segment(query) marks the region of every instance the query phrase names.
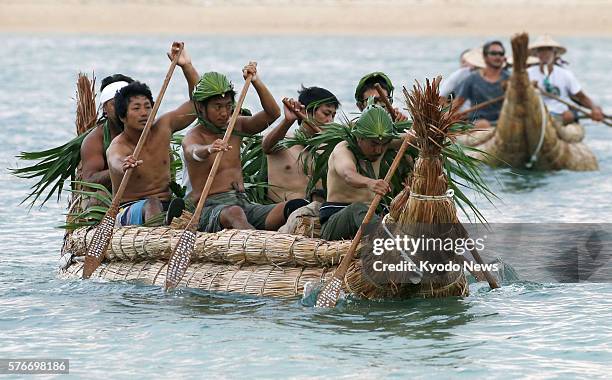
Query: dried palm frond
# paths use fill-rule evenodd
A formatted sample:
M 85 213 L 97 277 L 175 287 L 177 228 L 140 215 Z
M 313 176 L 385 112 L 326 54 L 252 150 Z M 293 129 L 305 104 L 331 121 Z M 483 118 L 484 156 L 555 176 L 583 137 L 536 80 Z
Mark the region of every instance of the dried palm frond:
M 485 218 L 463 191 L 465 189 L 470 189 L 482 195 L 490 202 L 497 197 L 489 188 L 482 174 L 481 165 L 482 161 L 467 154 L 466 150 L 472 149 L 456 143 L 456 137 L 470 131 L 473 127 L 462 122 L 460 111 L 448 107 L 444 107 L 433 101 L 433 96 L 439 91 L 439 77 L 431 81 L 427 80 L 424 88 L 418 82 L 410 94 L 404 87 L 403 92 L 410 110 L 413 114 L 413 129 L 418 139 L 420 164 L 415 165 L 412 183 L 408 184 L 411 190 L 423 195 L 442 194 L 449 188 L 454 191 L 454 200 L 465 215 L 471 220 L 470 209 L 478 220 L 486 222 Z M 399 221 L 400 215 L 407 203 L 407 190 L 401 196 L 396 198 L 391 213 L 393 220 Z M 430 165 L 424 165 L 425 160 L 431 160 Z M 424 178 L 429 182 L 423 183 Z

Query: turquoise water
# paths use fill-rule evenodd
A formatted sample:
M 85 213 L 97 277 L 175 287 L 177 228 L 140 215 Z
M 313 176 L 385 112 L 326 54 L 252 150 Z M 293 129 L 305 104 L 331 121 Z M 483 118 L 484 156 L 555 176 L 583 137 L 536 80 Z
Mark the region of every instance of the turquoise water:
M 492 292 L 485 284 L 471 284 L 471 295 L 464 299 L 420 300 L 401 302 L 350 302 L 334 310 L 317 310 L 302 305 L 299 300 L 280 300 L 190 292 L 167 294 L 157 288 L 131 284 L 56 280 L 55 272 L 63 233 L 53 227 L 61 223 L 66 200 L 29 211 L 17 204 L 26 194 L 29 183 L 12 178 L 4 168 L 17 166 L 14 156 L 21 150 L 40 150 L 65 142 L 74 135 L 74 85 L 77 71 L 95 72 L 98 79 L 119 71 L 149 83 L 156 95 L 169 63 L 164 53 L 171 41 L 164 37 L 53 37 L 0 35 L 4 53 L 0 57 L 0 142 L 0 247 L 0 358 L 68 358 L 72 375 L 90 378 L 178 377 L 265 378 L 282 377 L 305 378 L 334 376 L 340 378 L 474 377 L 511 378 L 609 378 L 612 359 L 612 286 L 608 283 L 557 284 L 516 281 Z M 294 95 L 300 84 L 325 86 L 337 94 L 347 115 L 355 111 L 352 99 L 353 87 L 364 72 L 382 69 L 397 83 L 411 85 L 414 80 L 452 72 L 459 52 L 481 41 L 471 38 L 216 38 L 182 36 L 199 71 L 214 70 L 227 72 L 236 83 L 241 83 L 240 68 L 249 60 L 258 60 L 261 76 L 277 98 Z M 586 122 L 587 142 L 600 159 L 600 171 L 591 173 L 570 172 L 514 174 L 506 170 L 486 170 L 486 177 L 501 198 L 492 205 L 477 197 L 477 202 L 491 222 L 608 222 L 612 213 L 612 129 Z M 612 113 L 612 83 L 608 67 L 612 57 L 612 39 L 564 39 L 569 48 L 568 59 L 589 94 Z M 186 84 L 177 70 L 159 112 L 171 109 L 186 98 Z M 250 93 L 246 103 L 250 109 L 259 109 L 256 97 Z

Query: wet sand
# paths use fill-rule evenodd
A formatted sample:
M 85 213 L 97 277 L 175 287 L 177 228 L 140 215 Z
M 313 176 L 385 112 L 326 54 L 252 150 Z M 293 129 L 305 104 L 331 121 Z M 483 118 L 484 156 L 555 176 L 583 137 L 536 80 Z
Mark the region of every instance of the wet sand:
M 230 1 L 226 2 L 210 1 L 157 1 L 151 4 L 140 1 L 104 1 L 100 2 L 58 1 L 0 1 L 0 32 L 31 33 L 165 34 L 304 35 L 443 35 L 506 36 L 525 30 L 533 34 L 548 33 L 555 35 L 593 36 L 612 36 L 612 2 L 570 0 L 536 2 L 496 0 L 398 1 L 310 1 L 252 2 Z

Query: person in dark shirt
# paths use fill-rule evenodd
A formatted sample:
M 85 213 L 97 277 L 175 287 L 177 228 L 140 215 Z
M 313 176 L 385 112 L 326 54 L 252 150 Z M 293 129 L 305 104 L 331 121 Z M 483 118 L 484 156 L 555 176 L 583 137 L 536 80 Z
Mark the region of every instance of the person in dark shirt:
M 483 56 L 485 63 L 485 68 L 475 71 L 463 82 L 458 91 L 458 96 L 453 102 L 453 108 L 460 108 L 466 100 L 469 100 L 473 106 L 494 98 L 498 97 L 504 94 L 503 82 L 509 78 L 509 73 L 504 69 L 506 61 L 504 45 L 499 41 L 493 41 L 486 43 L 483 47 Z M 499 117 L 502 105 L 502 102 L 497 102 L 474 112 L 469 115 L 469 119 L 474 121 L 474 125 L 478 128 L 489 128 L 495 125 Z

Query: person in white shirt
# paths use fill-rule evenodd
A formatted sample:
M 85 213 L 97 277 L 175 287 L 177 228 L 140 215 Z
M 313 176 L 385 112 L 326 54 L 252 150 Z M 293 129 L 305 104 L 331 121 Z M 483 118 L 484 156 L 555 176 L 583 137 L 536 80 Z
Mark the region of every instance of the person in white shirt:
M 538 87 L 542 91 L 555 95 L 566 101 L 571 101 L 571 97 L 575 98 L 583 105 L 592 111 L 590 117 L 596 121 L 601 121 L 604 117 L 601 107 L 597 106 L 582 90 L 581 85 L 570 70 L 557 64 L 557 62 L 567 49 L 547 35 L 538 38 L 530 47 L 530 54 L 539 57 L 539 65 L 532 66 L 527 70 L 529 75 L 530 80 L 536 82 Z M 576 115 L 571 111 L 567 105 L 549 97 L 544 97 L 544 101 L 550 113 L 562 120 L 565 125 L 576 121 Z

